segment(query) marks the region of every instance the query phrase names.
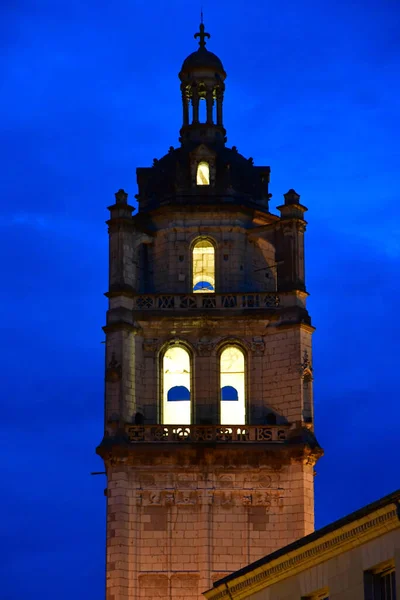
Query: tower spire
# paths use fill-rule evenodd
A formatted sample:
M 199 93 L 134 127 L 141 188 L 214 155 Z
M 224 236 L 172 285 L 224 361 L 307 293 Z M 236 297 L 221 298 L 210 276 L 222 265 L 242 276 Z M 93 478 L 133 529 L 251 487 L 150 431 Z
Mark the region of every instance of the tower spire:
M 203 21 L 203 13 L 201 9 L 201 15 L 200 32 L 199 32 L 194 35 L 195 39 L 199 37 L 199 44 L 200 48 L 205 48 L 206 44 L 205 38 L 209 38 L 208 39 L 211 37 L 209 33 L 205 32 L 205 27 Z

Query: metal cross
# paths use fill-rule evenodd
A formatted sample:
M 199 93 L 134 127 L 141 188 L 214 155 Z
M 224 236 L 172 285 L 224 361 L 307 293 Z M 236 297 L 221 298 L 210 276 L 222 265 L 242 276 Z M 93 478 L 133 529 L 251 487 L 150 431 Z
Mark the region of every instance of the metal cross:
M 199 32 L 194 35 L 195 39 L 199 37 L 200 38 L 199 43 L 200 48 L 204 48 L 206 44 L 205 39 L 206 38 L 210 39 L 210 34 L 206 32 L 205 31 L 205 27 L 203 23 L 201 23 L 200 26 L 200 32 Z

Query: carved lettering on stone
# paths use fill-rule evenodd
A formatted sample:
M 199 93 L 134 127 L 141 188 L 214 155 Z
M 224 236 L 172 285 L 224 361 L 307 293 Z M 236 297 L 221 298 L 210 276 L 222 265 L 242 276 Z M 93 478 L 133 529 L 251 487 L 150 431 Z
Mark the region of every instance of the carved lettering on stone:
M 176 504 L 179 505 L 194 505 L 198 502 L 198 498 L 196 492 L 193 492 L 186 491 L 182 492 L 178 492 L 176 496 Z
M 158 492 L 150 492 L 149 497 L 149 504 L 156 505 L 160 505 L 161 503 L 161 494 Z
M 214 494 L 214 503 L 222 508 L 227 509 L 232 508 L 234 505 L 234 495 L 230 492 L 222 492 L 218 493 L 218 492 Z
M 252 504 L 252 495 L 248 494 L 250 495 L 243 495 L 242 500 L 243 505 L 248 506 Z
M 254 504 L 260 506 L 264 506 L 268 509 L 270 508 L 271 504 L 271 499 L 269 495 L 270 494 L 262 493 L 257 493 L 254 495 L 253 502 Z
M 174 504 L 175 496 L 174 498 L 174 493 L 170 492 L 164 492 L 163 497 L 164 502 L 166 506 L 170 506 L 170 505 Z

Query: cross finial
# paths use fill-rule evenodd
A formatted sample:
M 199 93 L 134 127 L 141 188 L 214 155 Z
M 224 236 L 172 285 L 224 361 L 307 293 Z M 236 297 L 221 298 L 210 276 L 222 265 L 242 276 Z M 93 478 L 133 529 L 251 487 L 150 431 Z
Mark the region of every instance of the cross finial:
M 200 37 L 199 42 L 199 44 L 200 48 L 204 48 L 206 44 L 205 39 L 206 38 L 210 38 L 210 34 L 206 32 L 205 31 L 205 27 L 203 23 L 201 18 L 200 31 L 193 36 L 196 38 Z

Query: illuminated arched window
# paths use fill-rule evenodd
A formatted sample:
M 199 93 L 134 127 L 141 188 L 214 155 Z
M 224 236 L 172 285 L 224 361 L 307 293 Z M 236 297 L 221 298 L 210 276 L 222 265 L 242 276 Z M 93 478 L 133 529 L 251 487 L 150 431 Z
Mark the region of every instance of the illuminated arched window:
M 224 348 L 220 356 L 220 387 L 221 391 L 220 412 L 220 422 L 224 425 L 241 425 L 245 424 L 245 360 L 243 352 L 236 346 L 229 346 Z
M 169 424 L 186 425 L 191 423 L 191 408 L 190 393 L 191 385 L 190 362 L 190 356 L 186 349 L 179 346 L 172 346 L 168 348 L 163 356 L 162 363 L 163 401 L 163 424 Z
M 215 250 L 213 244 L 208 240 L 199 240 L 193 248 L 192 253 L 193 288 L 193 293 L 198 293 L 215 292 Z
M 197 180 L 197 185 L 210 185 L 210 172 L 209 165 L 207 162 L 203 161 L 198 163 L 197 170 L 197 175 L 196 182 Z

